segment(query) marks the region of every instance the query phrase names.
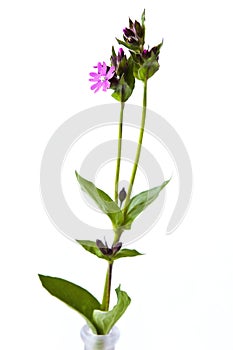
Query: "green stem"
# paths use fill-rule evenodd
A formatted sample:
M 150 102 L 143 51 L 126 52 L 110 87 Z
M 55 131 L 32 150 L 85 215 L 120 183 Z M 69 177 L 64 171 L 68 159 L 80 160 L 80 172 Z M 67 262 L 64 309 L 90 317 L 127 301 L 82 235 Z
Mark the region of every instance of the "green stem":
M 118 203 L 118 196 L 119 188 L 118 190 L 119 182 L 120 167 L 121 157 L 122 139 L 123 120 L 123 115 L 125 103 L 123 102 L 121 102 L 120 117 L 119 121 L 118 136 L 118 143 L 117 160 L 116 167 L 115 186 L 115 201 L 117 205 Z
M 138 166 L 141 150 L 142 143 L 144 132 L 145 123 L 146 117 L 147 97 L 147 79 L 145 79 L 144 83 L 143 102 L 142 116 L 141 123 L 140 131 L 139 136 L 137 149 L 135 157 L 134 163 L 130 180 L 126 198 L 125 200 L 124 209 L 126 208 L 130 200 L 132 190 L 136 174 Z
M 122 228 L 118 228 L 114 230 L 114 236 L 113 245 L 114 245 L 119 242 L 121 235 L 122 234 L 124 230 Z
M 117 161 L 116 165 L 115 186 L 115 193 L 114 195 L 116 204 L 118 204 L 119 181 L 120 167 L 121 160 L 122 138 L 123 122 L 123 118 L 125 103 L 121 101 L 120 116 L 119 120 L 118 135 L 118 142 Z M 109 309 L 110 300 L 111 286 L 112 275 L 113 261 L 108 263 L 108 267 L 106 275 L 104 290 L 101 308 L 104 311 L 108 311 Z M 115 233 L 114 243 L 115 242 L 116 243 L 121 235 Z
M 113 261 L 112 262 L 108 262 L 108 267 L 106 275 L 104 290 L 103 296 L 102 303 L 101 307 L 102 311 L 108 311 L 109 309 L 110 298 L 111 286 L 112 275 Z

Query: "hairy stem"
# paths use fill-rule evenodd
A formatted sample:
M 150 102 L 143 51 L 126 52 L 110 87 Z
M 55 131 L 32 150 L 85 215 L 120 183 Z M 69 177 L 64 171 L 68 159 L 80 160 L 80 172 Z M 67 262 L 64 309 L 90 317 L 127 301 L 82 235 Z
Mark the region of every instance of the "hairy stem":
M 113 262 L 108 262 L 108 267 L 106 275 L 104 290 L 103 296 L 102 303 L 101 307 L 102 311 L 108 311 L 109 309 L 110 300 L 111 286 L 112 274 Z
M 125 201 L 124 208 L 126 208 L 130 200 L 132 190 L 136 174 L 138 166 L 141 150 L 142 143 L 144 132 L 145 123 L 146 117 L 147 97 L 147 79 L 145 79 L 144 83 L 143 102 L 142 116 L 141 123 L 140 131 L 139 136 L 137 149 L 135 157 L 134 163 L 130 180 L 126 198 Z
M 120 117 L 119 121 L 118 136 L 118 143 L 117 160 L 116 167 L 115 186 L 115 201 L 117 205 L 118 203 L 118 196 L 119 188 L 118 190 L 119 183 L 120 165 L 121 161 L 121 157 L 122 139 L 123 119 L 123 117 L 125 103 L 121 101 Z

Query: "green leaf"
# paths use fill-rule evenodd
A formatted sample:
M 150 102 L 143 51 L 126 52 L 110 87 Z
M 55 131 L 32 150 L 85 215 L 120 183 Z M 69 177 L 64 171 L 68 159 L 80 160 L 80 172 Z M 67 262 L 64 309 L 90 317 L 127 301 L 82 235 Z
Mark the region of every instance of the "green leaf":
M 116 100 L 122 102 L 126 102 L 132 94 L 135 84 L 135 79 L 133 74 L 134 64 L 132 57 L 129 57 L 128 61 L 125 57 L 124 57 L 119 64 L 119 66 L 117 70 L 117 74 L 121 77 L 119 81 L 114 85 L 111 87 L 114 91 L 112 95 Z
M 98 334 L 108 334 L 109 332 L 122 315 L 123 315 L 131 301 L 130 297 L 128 296 L 126 292 L 120 290 L 120 286 L 115 290 L 117 295 L 118 300 L 117 303 L 112 310 L 108 311 L 106 311 L 94 310 L 93 315 L 93 317 Z
M 122 249 L 112 258 L 115 260 L 126 257 L 133 257 L 141 255 L 143 255 L 143 254 L 138 252 L 137 250 L 129 249 Z
M 99 258 L 100 258 L 104 259 L 108 261 L 112 261 L 113 259 L 110 257 L 106 255 L 102 254 L 98 247 L 97 248 L 96 242 L 87 240 L 77 240 L 78 243 L 87 251 L 95 255 Z
M 170 180 L 163 182 L 162 185 L 158 186 L 146 191 L 144 191 L 138 194 L 131 199 L 126 209 L 125 215 L 124 228 L 126 229 L 130 229 L 133 222 L 140 213 L 145 209 L 156 199 L 163 188 L 168 184 Z
M 113 261 L 121 258 L 128 257 L 133 257 L 141 255 L 143 255 L 143 254 L 138 252 L 138 251 L 130 249 L 122 249 L 115 254 L 116 255 L 109 256 L 102 254 L 98 247 L 96 246 L 96 242 L 87 240 L 76 240 L 85 250 L 95 255 L 99 258 L 104 259 L 108 261 Z
M 124 46 L 130 50 L 134 50 L 132 51 L 137 52 L 139 53 L 140 51 L 138 47 L 138 45 L 134 45 L 134 44 L 127 43 L 117 38 L 116 39 L 118 43 L 119 44 L 123 46 Z
M 132 57 L 130 56 L 128 60 L 128 67 L 126 71 L 125 69 L 124 77 L 125 75 L 125 80 L 133 91 L 135 84 L 135 79 L 133 73 L 134 65 L 134 61 Z
M 94 201 L 97 205 L 111 220 L 114 227 L 116 227 L 120 226 L 123 220 L 123 215 L 121 210 L 115 202 L 103 191 L 95 186 L 92 182 L 87 180 L 82 177 L 75 171 L 76 176 L 79 183 L 83 191 L 85 191 Z
M 152 56 L 149 58 L 145 60 L 143 64 L 135 64 L 134 69 L 134 74 L 135 78 L 140 79 L 138 80 L 144 81 L 147 79 L 151 78 L 159 69 L 160 66 L 154 54 L 152 52 Z
M 91 294 L 86 290 L 81 287 L 63 279 L 49 276 L 39 275 L 40 280 L 44 288 L 51 294 L 65 303 L 69 306 L 77 311 L 84 317 L 92 331 L 97 335 L 97 330 L 94 323 L 93 316 L 93 311 L 101 308 L 101 305 L 97 299 Z
M 141 17 L 142 26 L 144 27 L 145 25 L 145 9 L 144 9 L 142 14 Z
M 152 58 L 147 59 L 144 63 L 142 67 L 139 71 L 139 74 L 144 82 L 145 78 L 149 79 L 151 77 L 158 71 L 160 66 L 157 60 L 157 59 L 153 53 L 151 57 Z
M 112 93 L 112 97 L 116 99 L 117 101 L 122 102 L 126 102 L 131 95 L 133 91 L 133 90 L 128 84 L 125 79 L 125 78 L 123 74 L 120 80 L 115 88 L 115 91 Z

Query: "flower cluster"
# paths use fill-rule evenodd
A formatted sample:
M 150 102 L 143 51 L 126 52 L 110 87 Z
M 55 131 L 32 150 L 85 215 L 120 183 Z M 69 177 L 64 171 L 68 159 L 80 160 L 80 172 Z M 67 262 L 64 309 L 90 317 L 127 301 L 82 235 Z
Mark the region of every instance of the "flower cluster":
M 110 256 L 114 256 L 121 248 L 123 243 L 119 242 L 114 245 L 114 243 L 111 248 L 109 248 L 107 243 L 105 240 L 105 245 L 101 240 L 97 239 L 96 242 L 96 244 L 99 249 L 103 255 Z
M 129 28 L 124 28 L 123 31 L 123 37 L 124 41 L 123 45 L 130 49 L 134 50 L 135 51 L 141 51 L 143 48 L 145 41 L 145 28 L 144 24 L 145 18 L 145 12 L 144 10 L 142 17 L 142 24 L 140 24 L 136 19 L 134 23 L 129 17 Z
M 123 40 L 117 39 L 118 44 L 122 45 L 128 49 L 130 54 L 129 59 L 121 47 L 116 55 L 114 47 L 112 49 L 112 54 L 110 59 L 111 65 L 108 67 L 104 61 L 102 65 L 100 62 L 93 68 L 97 68 L 97 73 L 94 72 L 90 73 L 91 78 L 90 81 L 95 83 L 90 88 L 96 92 L 101 89 L 106 92 L 110 88 L 115 91 L 111 94 L 117 101 L 125 102 L 131 95 L 133 91 L 135 83 L 135 78 L 144 82 L 154 75 L 159 68 L 159 64 L 158 62 L 160 49 L 163 43 L 162 41 L 160 44 L 149 49 L 144 49 L 145 39 L 145 10 L 141 17 L 141 24 L 136 19 L 134 22 L 129 18 L 129 27 L 125 27 L 123 30 Z

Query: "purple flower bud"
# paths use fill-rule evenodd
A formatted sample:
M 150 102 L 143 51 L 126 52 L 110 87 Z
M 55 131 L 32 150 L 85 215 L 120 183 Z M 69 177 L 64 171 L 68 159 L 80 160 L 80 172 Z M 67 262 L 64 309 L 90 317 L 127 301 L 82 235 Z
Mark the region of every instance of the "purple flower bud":
M 124 187 L 123 187 L 121 191 L 119 193 L 119 199 L 121 203 L 122 205 L 122 203 L 125 199 L 127 194 Z
M 122 242 L 120 242 L 116 243 L 116 244 L 112 246 L 113 255 L 114 255 L 120 250 L 122 246 Z
M 137 43 L 137 40 L 133 37 L 129 37 L 128 40 L 129 43 L 134 44 L 132 43 Z
M 97 247 L 98 247 L 102 254 L 107 256 L 111 256 L 113 253 L 112 249 L 108 247 L 107 243 L 105 240 L 105 245 L 101 240 L 97 239 L 96 242 Z
M 151 54 L 147 49 L 144 49 L 142 53 L 142 57 L 144 58 L 148 58 L 152 55 Z
M 107 243 L 105 239 L 105 245 L 101 240 L 97 239 L 96 242 L 97 247 L 98 247 L 102 254 L 106 256 L 110 256 L 110 257 L 114 255 L 121 249 L 123 243 L 119 242 L 114 245 L 114 243 L 111 248 L 109 248 Z
M 123 31 L 124 35 L 129 38 L 129 37 L 133 36 L 134 37 L 135 36 L 134 31 L 128 28 L 124 28 Z
M 145 33 L 145 29 L 144 22 L 145 18 L 143 16 L 142 18 L 142 23 L 139 23 L 136 19 L 133 23 L 131 19 L 129 19 L 129 28 L 127 28 L 127 27 L 123 29 L 123 38 L 126 44 L 125 46 L 134 51 L 138 52 L 139 50 L 141 53 L 144 45 Z
M 135 21 L 134 25 L 135 31 L 137 35 L 139 38 L 143 38 L 144 34 L 144 31 L 141 25 L 138 21 Z
M 120 59 L 124 57 L 124 51 L 121 47 L 118 52 L 118 59 Z

